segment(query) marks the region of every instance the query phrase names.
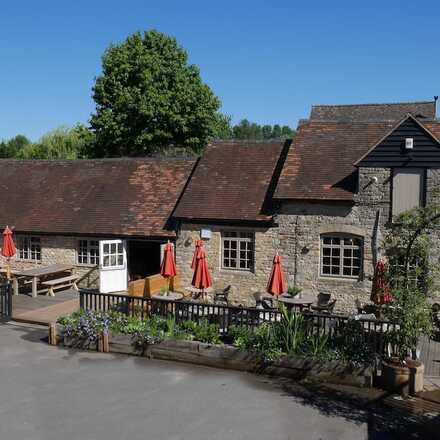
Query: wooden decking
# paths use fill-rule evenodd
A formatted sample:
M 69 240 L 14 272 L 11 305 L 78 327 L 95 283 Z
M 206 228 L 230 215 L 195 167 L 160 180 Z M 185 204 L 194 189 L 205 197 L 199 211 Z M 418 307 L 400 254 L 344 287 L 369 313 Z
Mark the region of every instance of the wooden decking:
M 74 290 L 66 290 L 58 293 L 53 297 L 40 295 L 35 298 L 25 294 L 13 295 L 12 304 L 12 319 L 18 321 L 39 324 L 47 324 L 54 321 L 59 317 L 71 313 L 79 308 L 79 294 Z

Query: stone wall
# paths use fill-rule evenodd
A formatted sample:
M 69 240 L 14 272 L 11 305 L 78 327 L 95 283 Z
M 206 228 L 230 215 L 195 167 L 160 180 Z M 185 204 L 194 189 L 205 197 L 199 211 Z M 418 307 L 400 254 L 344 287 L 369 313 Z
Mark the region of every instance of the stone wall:
M 275 217 L 275 226 L 267 229 L 253 229 L 255 233 L 255 271 L 245 272 L 221 268 L 221 231 L 227 227 L 183 223 L 177 242 L 177 266 L 181 270 L 184 286 L 190 286 L 192 275 L 190 266 L 194 251 L 194 241 L 200 238 L 200 229 L 205 228 L 212 230 L 212 239 L 204 241 L 209 264 L 212 271 L 216 289 L 231 284 L 237 288 L 232 297 L 234 303 L 255 305 L 252 293 L 258 291 L 264 293 L 272 265 L 273 254 L 278 250 L 283 259 L 283 265 L 289 286 L 295 285 L 303 289 L 304 293 L 315 295 L 320 291 L 330 291 L 337 301 L 337 311 L 352 311 L 354 307 L 354 300 L 358 298 L 363 301 L 369 301 L 373 271 L 373 238 L 379 224 L 379 231 L 384 232 L 385 224 L 389 221 L 390 205 L 390 169 L 361 169 L 359 181 L 359 191 L 355 198 L 355 204 L 343 204 L 334 202 L 322 203 L 295 201 L 282 203 Z M 362 275 L 359 279 L 345 279 L 320 276 L 320 234 L 333 232 L 352 234 L 363 238 L 364 242 L 363 250 L 364 264 Z M 252 230 L 248 228 L 233 228 L 233 230 Z
M 11 259 L 11 269 L 30 269 L 41 265 L 45 266 L 53 264 L 68 264 L 74 266 L 74 273 L 81 277 L 87 274 L 94 266 L 76 265 L 76 254 L 78 238 L 74 237 L 60 236 L 52 236 L 40 235 L 41 249 L 41 261 L 37 262 L 19 260 L 16 256 Z M 99 283 L 99 277 L 98 272 L 96 269 L 79 284 L 84 287 L 97 287 Z M 1 267 L 5 267 L 6 263 L 6 259 L 0 256 L 0 263 Z
M 233 286 L 230 298 L 233 303 L 252 306 L 256 304 L 252 293 L 265 291 L 272 264 L 272 260 L 278 245 L 278 228 L 248 228 L 240 227 L 207 225 L 184 223 L 181 227 L 176 245 L 176 262 L 178 270 L 181 274 L 183 287 L 190 287 L 193 273 L 190 267 L 194 252 L 195 241 L 200 238 L 200 229 L 211 229 L 212 237 L 208 240 L 204 240 L 204 245 L 210 270 L 213 277 L 214 289 L 219 289 L 229 285 Z M 221 232 L 226 230 L 255 232 L 255 265 L 253 271 L 244 271 L 229 269 L 221 269 Z
M 319 203 L 295 201 L 283 203 L 275 221 L 279 224 L 281 248 L 285 263 L 284 265 L 289 284 L 302 288 L 304 292 L 315 295 L 321 291 L 329 292 L 337 301 L 335 311 L 352 311 L 355 306 L 355 300 L 368 301 L 371 290 L 371 284 L 374 268 L 376 233 L 379 244 L 389 217 L 390 207 L 390 169 L 361 169 L 359 176 L 359 190 L 354 204 L 345 204 L 338 202 Z M 341 233 L 354 235 L 363 239 L 363 269 L 360 276 L 355 279 L 320 276 L 320 236 L 325 233 Z

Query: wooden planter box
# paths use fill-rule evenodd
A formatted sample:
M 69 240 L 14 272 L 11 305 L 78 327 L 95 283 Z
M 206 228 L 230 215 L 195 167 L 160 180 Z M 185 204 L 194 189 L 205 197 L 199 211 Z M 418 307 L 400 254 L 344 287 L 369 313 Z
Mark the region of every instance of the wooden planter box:
M 286 377 L 298 380 L 307 379 L 365 387 L 371 387 L 373 380 L 373 368 L 353 368 L 339 361 L 325 362 L 310 358 L 281 359 L 271 364 L 264 364 L 254 353 L 243 351 L 229 345 L 214 345 L 193 341 L 171 340 L 148 346 L 142 351 L 134 349 L 130 335 L 108 335 L 108 342 L 103 338 L 99 342 L 97 347 L 106 352 L 106 345 L 109 352 L 141 356 L 155 359 L 176 361 L 219 368 L 261 373 L 276 376 Z M 52 341 L 63 342 L 62 338 L 52 337 Z M 62 328 L 57 330 L 62 332 Z
M 128 291 L 130 296 L 141 297 L 150 297 L 155 294 L 160 293 L 162 289 L 169 289 L 173 291 L 178 291 L 181 287 L 180 276 L 176 275 L 173 279 L 169 280 L 163 277 L 159 274 L 155 274 L 146 278 L 130 282 L 128 287 Z

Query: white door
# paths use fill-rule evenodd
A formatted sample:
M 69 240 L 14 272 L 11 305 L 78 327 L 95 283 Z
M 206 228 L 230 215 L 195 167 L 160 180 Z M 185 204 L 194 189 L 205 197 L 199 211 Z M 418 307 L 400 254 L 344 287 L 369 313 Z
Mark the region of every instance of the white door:
M 127 290 L 127 266 L 126 243 L 124 240 L 102 240 L 99 242 L 100 250 L 100 292 L 105 293 L 125 291 Z

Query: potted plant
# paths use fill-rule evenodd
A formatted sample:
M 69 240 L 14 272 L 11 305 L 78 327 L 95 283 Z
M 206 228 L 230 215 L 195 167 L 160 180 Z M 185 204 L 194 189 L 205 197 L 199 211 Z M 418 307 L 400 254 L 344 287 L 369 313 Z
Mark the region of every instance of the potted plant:
M 422 336 L 429 336 L 431 332 L 431 313 L 426 294 L 422 289 L 415 287 L 411 288 L 403 287 L 393 289 L 393 300 L 392 305 L 386 308 L 386 317 L 396 323 L 396 328 L 387 334 L 387 340 L 393 348 L 392 352 L 382 363 L 382 383 L 385 389 L 413 395 L 423 389 L 423 380 L 424 366 L 418 358 L 418 342 Z
M 301 296 L 302 289 L 296 286 L 289 286 L 287 292 L 288 295 L 292 297 L 292 298 L 298 296 L 296 295 Z

